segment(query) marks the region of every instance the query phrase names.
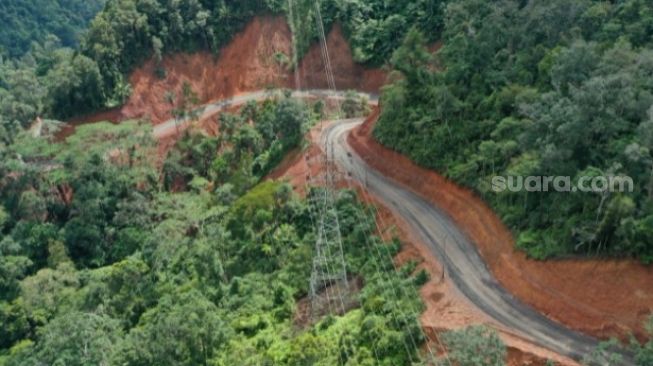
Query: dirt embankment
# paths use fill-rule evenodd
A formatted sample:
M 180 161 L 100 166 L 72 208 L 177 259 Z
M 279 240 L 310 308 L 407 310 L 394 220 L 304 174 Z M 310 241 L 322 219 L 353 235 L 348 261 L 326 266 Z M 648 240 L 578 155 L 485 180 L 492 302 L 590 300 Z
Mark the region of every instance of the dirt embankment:
M 643 334 L 643 323 L 653 311 L 653 268 L 644 266 L 635 261 L 613 260 L 572 260 L 540 262 L 528 259 L 524 253 L 516 250 L 513 236 L 509 230 L 486 204 L 472 192 L 454 184 L 435 172 L 418 167 L 407 158 L 382 146 L 372 138 L 372 130 L 378 116 L 374 116 L 348 137 L 350 144 L 368 163 L 386 175 L 401 183 L 445 210 L 466 232 L 477 245 L 482 256 L 500 283 L 518 298 L 553 319 L 574 329 L 602 338 L 621 336 L 634 330 L 639 336 Z
M 430 276 L 428 283 L 420 289 L 420 295 L 427 307 L 420 318 L 429 339 L 432 349 L 442 351 L 439 337 L 445 331 L 463 328 L 467 326 L 487 323 L 491 320 L 460 296 L 453 283 L 447 278 L 442 279 L 443 267 L 431 253 L 427 246 L 411 233 L 410 226 L 400 217 L 396 216 L 382 204 L 378 198 L 369 194 L 354 181 L 341 179 L 347 175 L 340 172 L 337 187 L 354 189 L 363 201 L 376 207 L 377 211 L 378 234 L 386 240 L 399 239 L 402 244 L 401 251 L 394 260 L 400 266 L 411 261 L 419 264 L 417 270 L 426 270 Z M 285 160 L 266 178 L 290 182 L 295 191 L 303 196 L 310 178 L 324 174 L 325 168 L 320 159 L 323 153 L 319 146 L 321 131 L 318 126 L 309 133 L 308 140 L 314 142 L 304 150 L 297 150 L 286 156 Z M 502 334 L 508 348 L 508 366 L 545 366 L 547 360 L 554 360 L 557 365 L 572 366 L 578 365 L 572 361 L 510 335 Z
M 327 44 L 336 85 L 339 90 L 352 89 L 365 92 L 374 93 L 378 93 L 380 89 L 385 83 L 387 76 L 387 71 L 380 69 L 370 69 L 356 63 L 353 58 L 351 48 L 343 33 L 342 28 L 336 24 L 327 36 Z M 299 74 L 302 88 L 307 88 L 328 89 L 328 84 L 320 46 L 317 44 L 311 47 L 300 63 Z M 290 78 L 289 86 L 295 87 L 294 78 Z
M 261 17 L 253 20 L 216 56 L 208 52 L 201 52 L 193 54 L 177 54 L 165 57 L 159 66 L 155 60 L 150 60 L 133 72 L 130 79 L 133 89 L 133 94 L 122 110 L 124 116 L 128 118 L 141 117 L 150 118 L 155 125 L 170 118 L 171 106 L 165 101 L 166 93 L 172 91 L 180 95 L 183 83 L 188 82 L 198 95 L 201 104 L 234 96 L 247 91 L 260 90 L 273 86 L 283 86 L 287 77 L 287 72 L 282 64 L 276 61 L 275 56 L 279 54 L 289 55 L 291 51 L 291 33 L 284 19 L 280 17 Z M 165 71 L 165 77 L 161 78 L 157 73 L 158 67 Z
M 235 96 L 242 93 L 263 90 L 270 87 L 282 87 L 295 88 L 294 72 L 286 62 L 292 58 L 292 35 L 284 17 L 255 17 L 243 30 L 234 36 L 233 40 L 216 55 L 206 52 L 191 54 L 177 54 L 164 57 L 160 65 L 154 60 L 150 60 L 134 71 L 129 78 L 134 92 L 124 107 L 76 118 L 74 122 L 95 122 L 105 120 L 116 122 L 133 118 L 148 118 L 156 125 L 171 118 L 172 107 L 166 100 L 166 93 L 173 92 L 180 95 L 184 82 L 188 82 L 198 95 L 201 104 Z M 386 80 L 386 73 L 379 69 L 368 69 L 354 62 L 350 49 L 340 26 L 336 25 L 328 34 L 327 42 L 338 89 L 354 89 L 377 93 Z M 301 88 L 326 88 L 327 84 L 319 44 L 310 48 L 307 54 L 300 62 Z M 165 77 L 157 76 L 157 69 L 165 70 Z

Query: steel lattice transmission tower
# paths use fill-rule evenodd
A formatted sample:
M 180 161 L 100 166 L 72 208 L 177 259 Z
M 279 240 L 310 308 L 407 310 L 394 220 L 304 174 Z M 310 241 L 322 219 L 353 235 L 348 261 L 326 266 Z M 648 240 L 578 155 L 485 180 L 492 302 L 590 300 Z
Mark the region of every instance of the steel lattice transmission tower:
M 328 146 L 324 143 L 323 150 L 324 154 L 312 159 L 307 156 L 308 169 L 307 180 L 309 208 L 317 236 L 310 280 L 310 294 L 312 318 L 325 310 L 323 305 L 325 300 L 329 311 L 346 312 L 345 298 L 348 294 L 349 287 L 338 214 L 335 203 L 337 170 L 335 166 L 333 146 Z M 319 0 L 315 0 L 315 7 L 316 23 L 320 40 L 320 47 L 329 89 L 336 93 L 335 79 L 329 54 Z M 301 89 L 301 79 L 298 68 L 297 47 L 297 37 L 293 33 L 293 45 L 295 69 L 296 88 Z M 288 0 L 288 8 L 291 19 L 291 28 L 295 33 L 294 23 L 296 19 L 294 0 Z M 311 163 L 317 163 L 322 174 L 311 175 Z
M 348 292 L 348 278 L 343 249 L 342 239 L 338 214 L 335 202 L 337 173 L 333 156 L 333 147 L 325 147 L 325 156 L 319 157 L 321 166 L 326 167 L 325 172 L 315 176 L 309 174 L 309 185 L 313 187 L 309 194 L 309 201 L 313 215 L 317 236 L 310 280 L 310 294 L 313 316 L 319 310 L 325 299 L 320 297 L 320 293 L 324 291 L 327 303 L 333 301 L 329 298 L 334 296 L 336 310 L 345 313 L 345 303 L 344 298 Z

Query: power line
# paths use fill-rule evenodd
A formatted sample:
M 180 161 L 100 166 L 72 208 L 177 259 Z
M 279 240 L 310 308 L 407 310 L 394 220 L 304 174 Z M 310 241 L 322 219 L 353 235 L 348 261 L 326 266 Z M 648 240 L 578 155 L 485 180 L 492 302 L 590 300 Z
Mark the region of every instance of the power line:
M 419 323 L 419 318 L 417 313 L 413 309 L 411 316 L 418 322 L 418 326 L 422 335 L 426 341 L 425 343 L 431 358 L 435 359 L 435 355 L 428 342 L 428 338 Z M 365 235 L 365 240 L 370 248 L 375 250 L 378 258 L 382 261 L 384 260 L 378 244 L 369 239 L 373 234 L 372 229 L 368 230 L 370 235 Z M 395 273 L 398 273 L 399 271 L 386 245 L 379 245 L 384 247 L 385 247 L 387 255 L 387 260 L 391 263 Z M 401 292 L 397 290 L 389 275 L 388 277 L 388 281 L 393 292 L 397 299 L 402 297 Z M 372 214 L 377 232 L 380 234 L 382 231 L 377 219 L 376 215 Z M 418 351 L 417 343 L 414 338 L 411 330 L 409 330 L 409 335 L 414 346 Z M 361 216 L 365 218 L 366 214 L 361 207 L 356 206 L 356 208 Z M 346 179 L 346 183 L 351 190 L 355 192 L 356 191 L 353 187 L 349 179 Z M 409 295 L 406 289 L 402 287 L 399 288 L 403 290 L 403 297 L 407 298 Z M 360 188 L 364 199 L 365 197 L 365 188 Z M 395 306 L 399 312 L 397 303 L 395 301 Z M 371 196 L 367 195 L 369 201 Z
M 335 283 L 335 287 L 343 315 L 346 311 L 344 300 L 338 282 L 343 283 L 348 287 L 347 274 L 337 209 L 334 204 L 335 170 L 334 148 L 325 141 L 324 148 L 325 159 L 324 164 L 326 170 L 324 182 L 323 199 L 318 201 L 316 220 L 314 222 L 318 234 L 311 278 L 311 296 L 313 305 L 318 299 L 318 286 L 321 282 L 325 287 L 327 299 L 330 304 L 329 293 L 329 285 Z M 323 61 L 328 86 L 333 92 L 337 93 L 335 78 L 330 58 L 319 0 L 315 0 L 316 18 L 320 40 L 320 49 Z M 378 246 L 373 245 L 378 253 L 373 257 L 380 283 L 387 292 L 387 284 L 391 285 L 395 298 L 391 303 L 397 311 L 390 311 L 398 329 L 402 328 L 397 316 L 401 312 L 397 300 L 401 297 L 396 289 L 389 273 L 383 271 L 378 259 L 384 260 Z M 412 329 L 408 329 L 408 334 L 415 349 L 419 356 L 419 348 L 413 334 Z M 408 344 L 403 338 L 409 360 L 414 363 L 413 355 Z M 315 183 L 310 166 L 308 174 L 309 182 Z M 424 332 L 415 313 L 412 318 L 418 322 L 419 330 Z M 300 78 L 296 69 L 296 86 L 300 86 Z M 379 363 L 378 351 L 373 343 L 375 355 Z M 298 63 L 295 42 L 294 47 L 296 65 Z M 292 0 L 289 0 L 289 11 L 292 12 Z M 393 268 L 397 271 L 394 261 L 390 258 Z M 434 356 L 427 341 L 426 344 L 432 356 Z M 365 234 L 365 241 L 369 243 L 369 237 Z M 374 216 L 375 223 L 378 229 L 379 225 Z M 311 198 L 311 205 L 316 202 Z M 360 207 L 355 206 L 359 210 L 363 211 Z M 296 36 L 292 37 L 296 43 Z M 384 272 L 388 280 L 384 279 Z M 311 196 L 315 195 L 311 191 Z M 410 315 L 407 319 L 411 319 Z
M 423 336 L 426 340 L 426 346 L 429 353 L 432 359 L 436 359 L 435 355 L 428 342 L 428 338 L 420 324 L 419 328 Z M 389 251 L 386 246 L 386 253 L 396 272 L 400 271 L 396 266 L 395 262 L 393 261 L 392 256 Z M 439 337 L 436 331 L 434 335 L 439 346 L 444 349 L 444 346 Z M 374 216 L 376 226 L 379 233 L 381 233 L 381 228 L 377 220 L 377 216 Z M 450 366 L 453 364 L 449 357 L 448 353 L 445 352 L 445 358 Z M 365 189 L 361 189 L 361 191 L 364 196 L 367 195 L 368 200 L 371 200 L 369 193 L 366 192 Z M 407 296 L 406 290 L 402 288 L 405 296 Z M 380 215 L 378 220 L 384 221 Z M 414 311 L 414 315 L 417 320 L 417 315 Z M 387 227 L 387 225 L 383 222 L 383 226 Z
M 315 5 L 318 29 L 320 40 L 322 57 L 324 63 L 328 86 L 333 92 L 337 93 L 336 83 L 329 52 L 319 0 L 315 0 Z M 330 163 L 332 159 L 335 164 L 334 151 L 333 146 L 329 146 L 327 141 L 325 141 L 324 151 L 327 157 L 327 162 Z M 412 362 L 414 362 L 410 348 L 407 343 L 404 343 L 408 356 Z M 418 351 L 417 343 L 413 336 L 412 331 L 408 332 L 414 347 Z M 395 312 L 391 311 L 391 313 L 394 318 L 397 328 L 401 328 Z M 329 175 L 330 181 L 326 183 L 329 183 L 331 188 L 334 184 L 330 172 Z M 382 274 L 381 269 L 377 261 L 377 274 Z M 383 276 L 381 275 L 381 284 L 384 284 Z M 327 170 L 331 169 L 331 164 L 327 165 Z M 395 301 L 395 307 L 398 311 L 398 307 Z M 338 109 L 340 109 L 340 103 L 338 103 Z M 392 281 L 389 281 L 392 285 Z
M 295 17 L 294 4 L 294 0 L 288 0 L 288 9 L 290 21 L 290 25 L 292 37 L 293 53 L 293 62 L 295 81 L 295 88 L 300 91 L 302 90 L 300 73 L 299 66 L 299 59 L 297 41 L 297 31 L 296 27 L 297 23 L 297 18 Z

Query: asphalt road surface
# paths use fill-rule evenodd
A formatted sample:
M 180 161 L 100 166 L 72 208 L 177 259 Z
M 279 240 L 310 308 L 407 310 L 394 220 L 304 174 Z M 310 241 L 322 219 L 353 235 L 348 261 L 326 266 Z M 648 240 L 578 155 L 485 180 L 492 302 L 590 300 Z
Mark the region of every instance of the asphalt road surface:
M 577 360 L 592 352 L 598 344 L 597 340 L 581 333 L 569 329 L 551 320 L 512 296 L 494 278 L 478 252 L 476 246 L 458 227 L 447 214 L 421 197 L 382 175 L 364 162 L 347 143 L 347 135 L 354 128 L 362 123 L 361 119 L 338 121 L 326 128 L 322 136 L 322 143 L 327 144 L 334 153 L 333 157 L 337 163 L 384 203 L 390 209 L 405 220 L 446 268 L 446 274 L 465 297 L 493 319 L 503 328 L 547 349 Z
M 567 328 L 551 320 L 512 296 L 494 278 L 479 254 L 475 245 L 452 220 L 447 214 L 421 197 L 386 177 L 367 165 L 347 144 L 346 137 L 351 130 L 362 123 L 362 119 L 337 121 L 323 131 L 321 138 L 323 145 L 333 147 L 334 157 L 337 163 L 384 203 L 390 209 L 405 220 L 445 267 L 446 273 L 463 296 L 493 319 L 501 330 L 517 335 L 533 343 L 573 359 L 578 360 L 595 350 L 598 340 Z M 279 95 L 279 91 L 260 91 L 244 94 L 203 106 L 197 110 L 199 116 L 206 117 L 217 112 L 253 101 L 262 101 L 268 98 Z M 325 90 L 311 90 L 291 93 L 293 98 L 323 98 L 344 100 L 344 93 Z M 154 128 L 154 135 L 159 138 L 173 134 L 180 128 L 185 128 L 189 122 L 170 120 Z M 378 104 L 378 97 L 370 94 L 358 93 L 369 98 L 371 104 Z M 633 364 L 628 355 L 626 364 Z

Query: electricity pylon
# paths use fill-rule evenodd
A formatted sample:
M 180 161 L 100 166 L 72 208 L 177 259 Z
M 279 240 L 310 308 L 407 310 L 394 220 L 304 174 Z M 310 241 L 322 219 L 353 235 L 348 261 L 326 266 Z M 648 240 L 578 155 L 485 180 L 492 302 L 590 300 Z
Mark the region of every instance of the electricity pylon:
M 310 280 L 310 297 L 314 317 L 320 307 L 320 303 L 324 301 L 320 296 L 321 291 L 325 291 L 326 302 L 331 302 L 330 297 L 334 297 L 336 311 L 345 312 L 345 297 L 347 293 L 348 283 L 346 264 L 344 256 L 341 232 L 337 209 L 335 203 L 337 172 L 333 158 L 333 147 L 325 147 L 325 156 L 320 158 L 320 166 L 324 168 L 324 172 L 315 176 L 308 174 L 309 186 L 313 187 L 309 193 L 309 198 L 317 236 Z

